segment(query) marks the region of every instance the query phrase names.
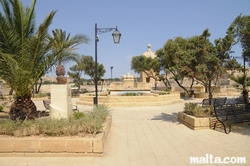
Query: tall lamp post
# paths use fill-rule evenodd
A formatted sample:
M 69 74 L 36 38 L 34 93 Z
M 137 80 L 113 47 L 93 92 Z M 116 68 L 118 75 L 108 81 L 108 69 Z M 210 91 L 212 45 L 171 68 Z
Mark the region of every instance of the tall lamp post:
M 113 66 L 110 67 L 111 71 L 111 83 L 112 81 L 112 72 Z
M 115 45 L 116 43 L 117 45 L 120 41 L 121 34 L 118 30 L 116 25 L 116 28 L 97 28 L 97 23 L 95 23 L 95 93 L 94 104 L 97 105 L 98 105 L 98 71 L 97 73 L 98 69 L 97 52 L 97 43 L 99 40 L 99 39 L 98 35 L 104 33 L 111 32 L 109 31 L 115 30 L 112 34 Z

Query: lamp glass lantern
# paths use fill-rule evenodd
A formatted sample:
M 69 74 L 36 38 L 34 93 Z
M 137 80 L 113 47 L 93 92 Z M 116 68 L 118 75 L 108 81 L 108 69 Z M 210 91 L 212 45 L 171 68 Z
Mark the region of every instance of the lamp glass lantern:
M 121 36 L 121 34 L 116 27 L 116 30 L 112 33 L 113 39 L 115 44 L 119 44 Z

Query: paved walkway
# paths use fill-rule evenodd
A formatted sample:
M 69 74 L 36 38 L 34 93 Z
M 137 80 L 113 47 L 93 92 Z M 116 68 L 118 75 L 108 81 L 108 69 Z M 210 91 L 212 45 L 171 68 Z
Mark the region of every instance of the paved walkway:
M 177 112 L 182 111 L 184 104 L 182 103 L 159 107 L 134 107 L 112 108 L 113 122 L 103 157 L 0 157 L 0 166 L 91 166 L 175 166 L 200 165 L 198 164 L 190 164 L 190 157 L 204 157 L 208 154 L 214 157 L 246 157 L 247 163 L 238 165 L 250 165 L 250 126 L 246 124 L 241 124 L 233 127 L 231 134 L 226 134 L 222 131 L 206 130 L 193 131 L 177 121 Z M 80 110 L 87 109 L 87 107 L 80 107 Z M 213 166 L 217 164 L 201 164 Z M 40 103 L 35 103 L 40 107 Z M 226 164 L 230 166 L 234 164 Z M 227 165 L 225 164 L 218 164 L 219 165 Z

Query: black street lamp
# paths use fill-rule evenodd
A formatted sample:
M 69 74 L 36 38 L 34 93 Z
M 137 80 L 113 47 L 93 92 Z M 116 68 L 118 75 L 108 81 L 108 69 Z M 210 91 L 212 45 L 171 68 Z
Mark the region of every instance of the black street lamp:
M 99 39 L 98 35 L 104 33 L 109 32 L 113 30 L 116 30 L 112 33 L 113 39 L 115 44 L 118 44 L 120 41 L 121 34 L 118 30 L 116 25 L 116 28 L 97 28 L 97 23 L 95 23 L 95 81 L 94 79 L 95 83 L 95 93 L 94 104 L 97 105 L 98 105 L 98 78 L 97 73 L 98 75 L 97 71 L 98 69 L 97 53 L 97 43 L 99 40 Z
M 113 66 L 110 67 L 111 71 L 111 83 L 112 81 L 112 72 Z

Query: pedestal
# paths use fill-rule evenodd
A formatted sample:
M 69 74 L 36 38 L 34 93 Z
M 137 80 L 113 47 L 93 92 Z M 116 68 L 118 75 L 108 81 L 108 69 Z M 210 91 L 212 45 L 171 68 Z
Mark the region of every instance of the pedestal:
M 51 85 L 51 96 L 50 113 L 50 117 L 55 119 L 68 118 L 72 113 L 71 93 L 71 89 L 70 85 Z

